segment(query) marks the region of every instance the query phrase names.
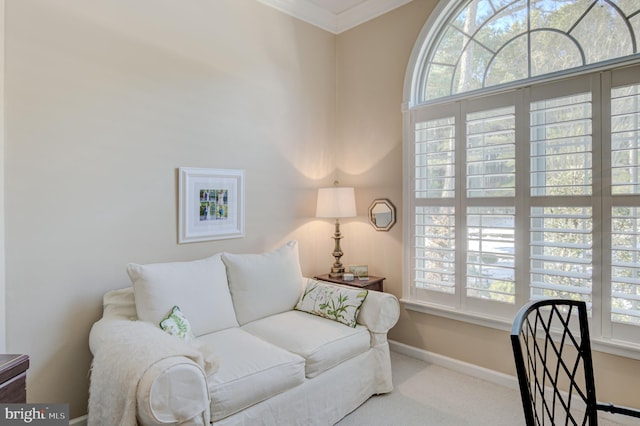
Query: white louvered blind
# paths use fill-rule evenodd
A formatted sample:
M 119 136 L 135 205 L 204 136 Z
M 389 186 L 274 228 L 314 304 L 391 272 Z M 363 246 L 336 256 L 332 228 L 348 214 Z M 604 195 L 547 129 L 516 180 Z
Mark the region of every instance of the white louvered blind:
M 515 193 L 515 113 L 514 106 L 495 109 L 467 114 L 466 127 L 467 140 L 466 149 L 466 188 L 468 197 L 513 197 Z
M 611 98 L 611 144 L 612 194 L 640 194 L 640 85 L 632 85 L 624 87 L 612 89 Z
M 531 141 L 531 196 L 559 196 L 588 195 L 592 193 L 592 147 L 591 93 L 559 98 L 531 103 L 530 119 Z
M 516 187 L 515 108 L 511 105 L 505 107 L 491 108 L 468 113 L 466 117 L 466 197 L 465 204 L 474 204 L 467 206 L 466 229 L 466 295 L 473 298 L 510 303 L 515 303 L 515 213 L 514 200 Z M 511 203 L 505 206 L 504 201 Z M 501 205 L 495 206 L 496 201 Z
M 611 272 L 612 278 L 611 317 L 613 321 L 623 323 L 640 324 L 640 209 L 635 207 L 612 207 L 612 259 Z
M 592 276 L 593 265 L 592 252 L 592 221 L 591 208 L 581 207 L 535 207 L 531 209 L 530 278 L 531 299 L 535 300 L 544 298 L 557 297 L 583 300 L 591 304 Z
M 440 119 L 430 120 L 416 123 L 415 132 L 415 198 L 454 198 L 455 180 L 455 118 L 449 117 Z
M 417 288 L 451 294 L 455 292 L 455 209 L 451 207 L 417 207 L 416 214 L 415 281 Z
M 530 299 L 559 297 L 583 300 L 590 304 L 592 299 L 593 243 L 593 219 L 590 195 L 592 191 L 592 116 L 591 93 L 580 94 L 549 99 L 530 103 L 530 189 L 532 197 L 538 198 L 540 206 L 532 206 L 530 216 Z
M 613 205 L 611 215 L 611 318 L 614 322 L 640 325 L 640 207 L 631 205 Z M 640 83 L 611 89 L 611 157 L 612 181 L 611 188 L 615 204 L 624 203 L 624 198 L 618 202 L 615 195 L 640 195 Z
M 467 233 L 468 237 L 467 260 L 467 295 L 472 297 L 510 303 L 515 303 L 515 207 L 469 207 L 467 211 Z
M 454 199 L 456 192 L 456 140 L 455 115 L 417 121 L 415 125 L 415 199 L 420 200 L 415 209 L 414 242 L 414 279 L 416 290 L 435 292 L 444 295 L 455 294 L 456 274 L 456 225 Z

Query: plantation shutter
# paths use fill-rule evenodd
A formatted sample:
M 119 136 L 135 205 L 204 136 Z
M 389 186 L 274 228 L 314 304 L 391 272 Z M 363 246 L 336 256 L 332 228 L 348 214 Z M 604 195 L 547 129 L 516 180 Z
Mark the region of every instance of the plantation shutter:
M 466 114 L 466 136 L 465 151 L 466 173 L 466 250 L 466 297 L 488 301 L 515 303 L 515 204 L 516 178 L 515 107 L 509 97 L 501 96 L 492 100 L 499 104 L 491 109 L 492 102 L 482 101 L 468 106 L 474 109 Z M 483 309 L 476 305 L 476 309 Z
M 577 78 L 570 84 L 549 84 L 532 89 L 530 107 L 530 200 L 530 242 L 530 299 L 534 300 L 551 297 L 584 300 L 591 306 L 592 295 L 594 247 L 593 146 L 593 86 L 590 78 Z
M 612 283 L 603 296 L 605 306 L 611 310 L 604 310 L 610 320 L 610 326 L 604 329 L 605 336 L 623 340 L 639 342 L 640 310 L 640 67 L 636 66 L 611 72 L 610 109 L 610 119 L 604 133 L 610 136 L 610 154 L 607 158 L 610 162 L 611 174 L 610 178 L 611 184 L 604 210 L 611 213 L 605 231 L 611 234 L 606 260 L 610 265 L 604 278 Z
M 456 139 L 459 112 L 458 104 L 436 110 L 424 110 L 415 116 L 413 127 L 412 159 L 414 158 L 412 181 L 414 205 L 412 235 L 412 249 L 413 297 L 419 300 L 428 300 L 451 305 L 457 305 L 456 273 L 456 212 L 457 174 Z

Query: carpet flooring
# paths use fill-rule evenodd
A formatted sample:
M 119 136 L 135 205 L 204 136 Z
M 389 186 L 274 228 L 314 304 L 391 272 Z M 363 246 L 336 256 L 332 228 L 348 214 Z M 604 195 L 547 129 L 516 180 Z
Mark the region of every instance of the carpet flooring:
M 391 393 L 372 397 L 356 410 L 339 422 L 337 426 L 501 426 L 517 426 L 524 425 L 519 391 L 470 376 L 395 352 L 391 352 L 394 389 Z M 602 419 L 600 426 L 615 426 L 620 424 Z

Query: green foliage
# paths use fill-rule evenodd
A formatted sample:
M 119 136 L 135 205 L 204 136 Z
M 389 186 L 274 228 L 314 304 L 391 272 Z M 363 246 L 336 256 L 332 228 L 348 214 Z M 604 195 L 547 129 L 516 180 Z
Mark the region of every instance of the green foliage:
M 630 30 L 633 26 L 631 17 L 637 14 L 640 6 L 630 0 L 622 1 L 615 7 L 609 2 L 600 2 L 593 8 L 594 0 L 577 0 L 497 1 L 475 0 L 470 2 L 446 25 L 442 34 L 433 44 L 432 55 L 426 65 L 426 92 L 423 99 L 434 99 L 498 84 L 506 83 L 626 56 L 639 52 Z

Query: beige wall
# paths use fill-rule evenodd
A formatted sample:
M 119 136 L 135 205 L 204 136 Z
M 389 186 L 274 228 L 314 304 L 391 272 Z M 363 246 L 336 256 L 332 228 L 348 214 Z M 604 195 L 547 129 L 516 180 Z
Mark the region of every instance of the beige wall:
M 72 418 L 86 413 L 89 364 L 88 335 L 91 324 L 100 317 L 103 292 L 129 285 L 124 269 L 127 262 L 154 262 L 200 258 L 219 251 L 256 252 L 271 249 L 291 238 L 299 239 L 304 274 L 326 273 L 332 262 L 332 223 L 314 219 L 316 187 L 330 185 L 335 178 L 357 188 L 358 217 L 343 221 L 343 264 L 367 263 L 372 274 L 387 276 L 386 289 L 401 297 L 402 221 L 389 232 L 374 232 L 365 217 L 372 198 L 390 198 L 402 218 L 402 89 L 411 47 L 437 0 L 417 0 L 337 37 L 251 0 L 184 2 L 149 0 L 88 2 L 84 0 L 7 0 L 5 18 L 5 95 L 6 351 L 31 355 L 27 394 L 30 402 L 70 402 Z M 246 169 L 246 238 L 180 245 L 176 244 L 176 168 L 183 166 Z M 391 338 L 417 347 L 501 371 L 513 371 L 506 333 L 404 310 Z M 629 394 L 616 389 L 614 378 L 638 382 L 638 362 L 602 355 L 597 360 L 605 372 L 603 397 L 634 405 Z
M 370 198 L 379 196 L 388 197 L 400 208 L 402 204 L 402 121 L 401 108 L 405 71 L 417 36 L 438 2 L 437 0 L 415 0 L 405 6 L 339 35 L 337 39 L 337 119 L 338 163 L 340 171 L 350 176 Z M 508 332 L 501 331 L 402 309 L 400 323 L 390 332 L 390 339 L 466 362 L 509 374 L 515 374 Z M 640 408 L 640 393 L 636 390 L 640 379 L 640 361 L 595 352 L 594 359 L 599 399 Z M 402 293 L 401 223 L 388 234 L 357 236 L 360 240 L 354 250 L 356 254 L 363 253 L 372 270 L 389 277 L 386 290 L 400 297 Z
M 4 48 L 5 46 L 5 0 L 0 0 L 0 353 L 6 353 L 6 315 L 4 307 L 6 306 L 6 290 L 5 281 L 6 277 L 5 270 L 5 163 L 4 159 L 5 143 L 5 56 Z
M 166 0 L 102 1 L 69 0 L 8 0 L 6 6 L 6 284 L 7 351 L 31 355 L 27 394 L 30 402 L 70 402 L 72 418 L 86 413 L 89 363 L 88 336 L 90 325 L 100 317 L 103 292 L 129 285 L 125 270 L 126 262 L 153 262 L 199 258 L 221 251 L 256 252 L 273 248 L 290 238 L 300 239 L 304 272 L 314 274 L 331 265 L 331 222 L 313 220 L 316 188 L 333 182 L 336 161 L 330 144 L 335 136 L 335 36 L 251 0 L 182 1 Z M 246 237 L 241 239 L 177 245 L 176 168 L 183 166 L 246 169 Z

